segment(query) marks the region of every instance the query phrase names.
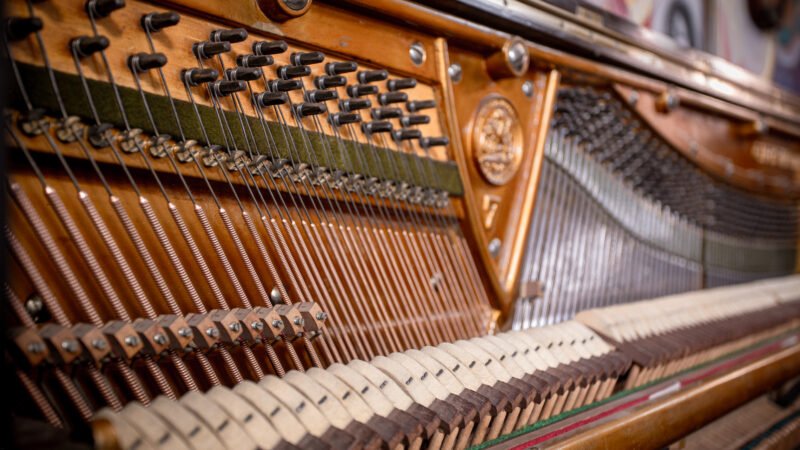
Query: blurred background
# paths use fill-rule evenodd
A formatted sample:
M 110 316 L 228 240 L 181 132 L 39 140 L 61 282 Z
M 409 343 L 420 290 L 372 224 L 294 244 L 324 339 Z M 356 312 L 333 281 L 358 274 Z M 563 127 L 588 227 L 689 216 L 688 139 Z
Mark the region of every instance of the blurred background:
M 721 57 L 765 78 L 800 96 L 800 0 L 587 0 L 593 5 L 622 17 L 634 23 L 669 36 L 679 45 L 696 48 Z

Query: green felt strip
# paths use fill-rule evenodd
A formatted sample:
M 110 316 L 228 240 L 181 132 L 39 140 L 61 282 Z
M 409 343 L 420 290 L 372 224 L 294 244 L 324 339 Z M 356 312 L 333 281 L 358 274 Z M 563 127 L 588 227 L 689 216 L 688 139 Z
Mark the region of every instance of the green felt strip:
M 666 382 L 668 380 L 678 378 L 686 374 L 715 364 L 724 360 L 733 358 L 748 352 L 756 348 L 779 341 L 787 337 L 800 331 L 800 328 L 795 328 L 775 337 L 769 338 L 747 347 L 738 351 L 732 352 L 715 359 L 684 370 L 668 377 L 655 380 L 641 386 L 618 392 L 605 399 L 574 409 L 535 423 L 507 434 L 471 447 L 467 450 L 484 450 L 514 438 L 527 434 L 583 412 L 592 409 L 599 407 L 624 397 L 649 388 L 655 385 Z
M 258 118 L 247 116 L 244 124 L 234 112 L 226 111 L 225 115 L 238 149 L 246 149 L 246 143 L 242 126 L 252 129 L 258 152 L 267 155 L 296 160 L 379 178 L 389 177 L 415 185 L 444 190 L 453 195 L 464 195 L 457 165 L 453 162 L 429 161 L 420 157 L 380 147 L 371 150 L 368 145 L 352 141 L 338 140 L 331 136 L 309 131 L 304 132 L 295 126 L 282 127 L 279 123 L 267 121 L 265 130 Z M 51 89 L 46 70 L 42 67 L 19 63 L 20 72 L 33 105 L 60 114 L 56 98 Z M 77 75 L 56 71 L 55 76 L 68 113 L 93 120 L 93 114 Z M 113 89 L 108 82 L 89 80 L 88 85 L 100 119 L 124 129 L 124 121 L 115 103 Z M 147 115 L 147 111 L 138 90 L 120 86 L 119 91 L 131 127 L 154 133 Z M 146 98 L 159 133 L 180 137 L 180 130 L 173 116 L 168 99 L 164 96 L 146 93 Z M 191 103 L 176 99 L 175 104 L 185 138 L 205 142 L 203 131 Z M 210 143 L 222 145 L 227 143 L 214 108 L 197 105 Z M 22 106 L 18 93 L 12 93 L 12 105 Z M 363 155 L 360 159 L 355 152 Z

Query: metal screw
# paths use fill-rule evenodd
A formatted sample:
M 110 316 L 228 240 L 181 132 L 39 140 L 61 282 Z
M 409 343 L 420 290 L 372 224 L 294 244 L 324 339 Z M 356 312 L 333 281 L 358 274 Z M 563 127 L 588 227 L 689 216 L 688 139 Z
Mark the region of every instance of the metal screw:
M 328 317 L 328 316 L 325 312 L 321 311 L 316 314 L 316 319 L 320 321 L 325 321 Z
M 501 248 L 502 242 L 499 238 L 495 237 L 490 242 L 488 246 L 488 250 L 490 254 L 492 257 L 496 257 L 498 255 Z
M 183 327 L 178 330 L 178 335 L 182 337 L 187 338 L 191 337 L 193 333 L 192 332 L 190 328 L 187 327 Z
M 25 304 L 25 308 L 31 316 L 36 316 L 40 314 L 44 308 L 44 303 L 41 297 L 37 295 L 33 295 L 27 300 Z
M 510 65 L 511 65 L 517 74 L 524 70 L 527 63 L 528 54 L 522 42 L 514 42 L 508 49 L 506 56 Z
M 138 346 L 140 342 L 139 338 L 136 336 L 131 335 L 126 337 L 125 336 L 124 343 L 129 346 L 132 347 Z
M 461 81 L 463 73 L 462 67 L 457 63 L 453 63 L 447 68 L 448 75 L 455 84 Z
M 99 350 L 105 350 L 108 346 L 107 342 L 103 339 L 94 339 L 91 343 L 92 347 Z
M 261 322 L 257 321 L 256 321 L 252 323 L 251 326 L 254 330 L 259 331 L 263 330 L 264 326 Z
M 270 297 L 273 304 L 283 303 L 282 302 L 282 297 L 280 291 L 277 287 L 275 287 L 271 290 L 270 295 Z
M 634 106 L 635 106 L 639 99 L 639 94 L 637 90 L 632 90 L 627 100 L 628 100 L 629 105 Z
M 423 44 L 419 42 L 414 42 L 409 48 L 409 55 L 413 63 L 418 66 L 422 65 L 425 61 L 426 57 L 426 52 Z
M 66 352 L 73 353 L 77 353 L 79 348 L 78 346 L 78 342 L 74 340 L 64 340 L 66 341 L 62 341 L 61 346 Z
M 298 326 L 303 326 L 304 324 L 304 319 L 301 317 L 296 317 L 293 321 L 294 324 Z
M 39 354 L 44 352 L 45 350 L 45 345 L 40 342 L 33 342 L 29 344 L 27 348 L 28 352 L 35 354 Z
M 241 324 L 238 322 L 234 322 L 229 325 L 229 328 L 231 331 L 238 332 L 241 330 Z
M 523 83 L 522 87 L 522 91 L 526 97 L 530 98 L 533 96 L 534 92 L 534 88 L 533 83 L 529 80 Z
M 205 332 L 208 336 L 215 338 L 219 336 L 219 330 L 215 328 L 211 327 L 210 327 L 206 329 Z
M 167 339 L 165 335 L 162 333 L 158 333 L 153 336 L 153 340 L 160 345 L 164 345 L 167 343 Z
M 279 329 L 281 329 L 283 326 L 283 322 L 280 320 L 276 319 L 274 320 L 273 320 L 271 324 L 274 328 Z

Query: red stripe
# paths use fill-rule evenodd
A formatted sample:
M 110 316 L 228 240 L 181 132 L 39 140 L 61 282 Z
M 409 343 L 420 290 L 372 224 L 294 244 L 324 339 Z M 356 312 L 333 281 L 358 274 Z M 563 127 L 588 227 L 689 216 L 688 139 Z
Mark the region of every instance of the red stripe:
M 592 423 L 609 416 L 643 403 L 647 401 L 652 394 L 647 394 L 636 398 L 608 410 L 603 411 L 595 415 L 586 418 L 511 448 L 511 450 L 524 450 L 542 442 L 553 439 L 581 427 Z M 743 362 L 749 360 L 756 359 L 763 355 L 771 352 L 782 347 L 781 342 L 776 342 L 726 362 L 693 376 L 684 378 L 679 381 L 682 388 L 688 385 L 709 377 L 734 366 L 739 365 Z

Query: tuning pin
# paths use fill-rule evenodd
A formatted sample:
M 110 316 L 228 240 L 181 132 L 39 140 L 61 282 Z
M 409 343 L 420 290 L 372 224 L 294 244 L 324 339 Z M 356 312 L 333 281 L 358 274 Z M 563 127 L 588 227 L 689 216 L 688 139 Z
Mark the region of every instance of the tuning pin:
M 98 35 L 96 36 L 83 36 L 76 38 L 71 41 L 71 46 L 80 57 L 87 57 L 99 51 L 102 51 L 109 47 L 110 41 L 104 36 Z
M 358 110 L 370 108 L 372 104 L 369 99 L 354 98 L 350 99 L 339 100 L 339 108 L 341 111 L 350 112 Z
M 322 52 L 314 51 L 316 52 L 296 52 L 291 54 L 290 59 L 291 64 L 295 66 L 307 66 L 307 65 L 320 63 L 324 60 L 325 56 Z
M 189 85 L 194 86 L 211 82 L 217 79 L 219 75 L 217 70 L 210 68 L 196 68 L 192 69 L 184 70 L 184 79 Z
M 358 113 L 338 112 L 330 115 L 329 120 L 333 126 L 341 126 L 349 124 L 356 123 L 361 121 L 361 117 Z
M 43 21 L 37 17 L 11 17 L 6 20 L 6 34 L 11 42 L 24 39 L 31 34 L 40 31 L 43 27 Z
M 156 12 L 143 15 L 141 21 L 142 27 L 146 30 L 152 33 L 178 24 L 180 20 L 180 16 L 178 13 L 170 11 L 171 12 L 155 13 Z
M 346 62 L 332 62 L 325 64 L 325 70 L 326 74 L 333 76 L 334 75 L 339 75 L 356 71 L 358 67 L 357 63 L 350 61 Z
M 406 106 L 408 111 L 414 113 L 422 110 L 434 108 L 436 107 L 436 102 L 433 100 L 419 100 L 415 101 L 409 101 Z
M 441 137 L 424 137 L 420 139 L 420 144 L 423 148 L 427 148 L 439 146 L 447 146 L 449 143 L 449 139 L 443 136 Z
M 108 16 L 113 12 L 126 6 L 124 0 L 89 0 L 86 4 L 86 9 L 89 14 L 97 18 L 103 18 Z
M 420 139 L 422 136 L 421 131 L 417 129 L 400 129 L 402 130 L 397 130 L 392 133 L 393 137 L 396 141 L 410 140 L 415 139 Z
M 311 103 L 305 102 L 294 106 L 296 114 L 300 117 L 304 117 L 321 114 L 326 112 L 327 108 L 324 103 Z
M 373 108 L 371 111 L 371 115 L 374 120 L 383 120 L 395 118 L 398 118 L 402 116 L 402 112 L 399 108 L 391 107 L 383 107 L 379 108 Z
M 224 30 L 214 30 L 210 33 L 209 40 L 216 42 L 222 42 L 237 43 L 246 40 L 248 36 L 248 32 L 243 28 L 234 28 L 236 29 Z
M 378 102 L 382 105 L 386 105 L 394 103 L 400 103 L 408 101 L 408 95 L 403 92 L 390 92 L 388 93 L 383 93 L 379 94 L 378 98 Z
M 306 93 L 305 97 L 307 102 L 318 103 L 338 99 L 338 95 L 337 91 L 333 90 L 314 90 Z
M 254 54 L 259 55 L 270 55 L 279 54 L 287 51 L 288 47 L 287 42 L 280 40 L 275 41 L 260 41 L 253 43 L 252 48 Z
M 402 90 L 414 88 L 417 84 L 417 80 L 413 78 L 405 78 L 401 79 L 392 79 L 387 82 L 387 89 L 392 92 Z
M 274 63 L 273 57 L 268 55 L 261 55 L 249 54 L 247 55 L 241 55 L 237 56 L 237 65 L 244 67 L 263 67 L 271 65 Z
M 418 125 L 426 124 L 430 123 L 430 117 L 426 115 L 406 115 L 401 118 L 401 123 L 403 127 L 408 127 Z
M 325 76 L 316 77 L 314 81 L 317 88 L 322 89 L 326 89 L 344 86 L 348 83 L 345 77 L 340 75 L 329 75 Z
M 357 85 L 351 85 L 347 87 L 347 92 L 350 97 L 361 97 L 367 95 L 378 94 L 378 87 L 373 85 L 359 84 Z
M 214 81 L 211 85 L 212 91 L 218 96 L 226 96 L 246 89 L 246 84 L 244 81 L 226 80 L 220 80 Z
M 285 92 L 302 89 L 303 85 L 301 80 L 292 79 L 290 80 L 284 80 L 281 79 L 277 80 L 272 80 L 270 83 L 270 90 L 274 92 Z
M 371 134 L 386 132 L 391 132 L 393 128 L 392 124 L 387 121 L 374 121 L 370 122 L 366 122 L 362 124 L 362 131 L 366 134 L 370 135 Z
M 299 78 L 307 76 L 311 74 L 311 70 L 309 66 L 294 65 L 296 66 L 283 66 L 279 67 L 277 72 L 279 77 L 286 80 L 295 78 Z
M 258 106 L 262 107 L 275 106 L 286 104 L 289 100 L 288 94 L 284 92 L 264 92 L 256 95 L 255 100 Z
M 370 70 L 362 71 L 358 72 L 357 77 L 358 81 L 363 84 L 380 81 L 386 80 L 388 77 L 388 71 L 380 69 L 382 70 Z
M 263 72 L 260 68 L 238 67 L 237 68 L 227 69 L 226 73 L 228 80 L 249 81 L 253 81 L 258 79 L 262 77 Z
M 166 65 L 167 61 L 167 57 L 161 53 L 154 53 L 150 54 L 146 53 L 139 53 L 129 57 L 128 64 L 131 69 L 135 72 L 144 72 L 153 69 L 160 68 Z
M 203 59 L 209 59 L 219 54 L 229 52 L 231 48 L 230 42 L 224 41 L 217 42 L 205 41 L 194 44 L 193 49 L 194 52 L 197 57 Z

